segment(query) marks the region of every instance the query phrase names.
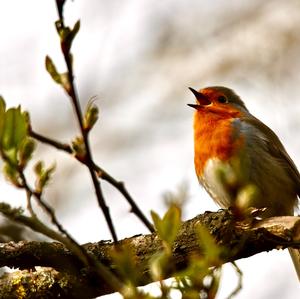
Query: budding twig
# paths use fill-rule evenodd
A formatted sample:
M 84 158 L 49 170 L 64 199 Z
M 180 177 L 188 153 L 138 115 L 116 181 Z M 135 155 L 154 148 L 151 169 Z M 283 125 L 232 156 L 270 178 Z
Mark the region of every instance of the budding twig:
M 95 163 L 92 163 L 93 168 L 96 172 L 98 177 L 109 183 L 117 189 L 124 197 L 131 206 L 131 212 L 135 214 L 149 230 L 150 232 L 154 232 L 153 226 L 151 223 L 143 213 L 134 200 L 126 188 L 123 182 L 117 180 L 106 171 Z M 68 144 L 64 143 L 58 141 L 42 135 L 36 132 L 31 129 L 30 132 L 30 136 L 39 141 L 46 144 L 50 145 L 59 150 L 61 150 L 67 153 L 72 154 L 72 148 Z M 86 162 L 78 159 L 76 159 L 82 163 Z
M 74 78 L 72 60 L 72 55 L 70 51 L 71 46 L 71 42 L 65 37 L 61 37 L 61 49 L 63 54 L 67 69 L 67 82 L 64 86 L 65 90 L 68 94 L 71 100 L 76 116 L 85 148 L 84 164 L 88 167 L 89 171 L 94 187 L 98 203 L 103 213 L 107 223 L 114 242 L 118 242 L 117 236 L 110 213 L 109 208 L 106 204 L 99 181 L 98 182 L 97 176 L 92 166 L 93 164 L 93 160 L 88 137 L 88 132 L 84 129 L 82 112 L 79 101 L 76 89 L 74 82 Z M 67 32 L 70 28 L 65 27 L 64 22 L 63 9 L 64 1 L 56 0 L 56 4 L 58 12 L 59 18 L 59 22 L 56 22 L 58 31 L 61 30 Z

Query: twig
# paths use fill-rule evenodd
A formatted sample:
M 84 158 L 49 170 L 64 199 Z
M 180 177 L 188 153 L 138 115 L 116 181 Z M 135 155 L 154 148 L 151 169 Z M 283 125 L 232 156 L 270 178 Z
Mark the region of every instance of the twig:
M 243 273 L 236 263 L 236 262 L 232 261 L 234 262 L 231 263 L 235 270 L 238 276 L 238 282 L 236 287 L 235 288 L 226 299 L 231 299 L 235 297 L 233 296 L 235 296 L 241 291 L 242 287 Z
M 25 176 L 23 172 L 19 170 L 19 174 L 22 181 L 22 185 L 25 190 L 26 190 L 27 196 L 34 196 L 38 203 L 46 212 L 49 216 L 51 220 L 51 221 L 57 228 L 76 248 L 75 253 L 76 251 L 80 258 L 85 264 L 88 264 L 88 260 L 86 256 L 87 255 L 82 248 L 73 238 L 63 227 L 57 219 L 54 211 L 42 198 L 42 197 L 41 193 L 38 193 L 31 189 L 31 188 L 28 184 Z M 60 238 L 59 241 L 63 241 Z
M 94 163 L 93 164 L 93 168 L 96 170 L 98 177 L 108 182 L 116 188 L 125 198 L 130 205 L 131 206 L 131 210 L 145 225 L 149 230 L 150 232 L 154 232 L 154 230 L 153 226 L 146 217 L 137 205 L 125 187 L 124 183 L 115 179 L 108 173 L 100 167 Z
M 35 139 L 41 142 L 52 146 L 58 149 L 66 152 L 70 154 L 72 154 L 72 147 L 67 144 L 59 142 L 44 136 L 32 130 L 32 128 L 30 128 L 29 131 L 30 136 Z
M 106 181 L 115 187 L 124 197 L 131 206 L 131 212 L 135 214 L 149 230 L 150 232 L 154 232 L 153 226 L 135 202 L 131 195 L 130 195 L 123 182 L 119 181 L 112 177 L 109 173 L 99 166 L 93 162 L 92 164 L 93 168 L 97 173 L 98 177 Z M 44 136 L 32 130 L 32 127 L 30 130 L 30 136 L 43 143 L 47 144 L 65 152 L 70 154 L 72 153 L 72 149 L 69 145 Z M 82 163 L 86 162 L 78 159 L 77 160 Z
M 47 232 L 48 231 L 52 237 L 66 245 L 69 249 L 69 250 L 74 252 L 84 264 L 93 268 L 100 277 L 105 279 L 116 291 L 121 291 L 123 288 L 123 283 L 117 278 L 102 264 L 89 254 L 87 252 L 66 230 L 60 223 L 57 218 L 55 214 L 53 209 L 42 199 L 42 194 L 34 191 L 28 184 L 24 174 L 21 170 L 19 173 L 22 181 L 23 187 L 29 195 L 34 196 L 38 203 L 46 212 L 50 217 L 52 222 L 57 228 L 66 238 L 62 238 L 52 230 L 48 228 Z M 45 228 L 47 228 L 44 224 L 38 221 L 44 228 L 39 232 L 43 233 Z M 36 217 L 33 221 L 39 220 Z
M 1 202 L 0 205 L 0 212 L 9 219 L 22 224 L 30 228 L 35 231 L 51 238 L 55 240 L 61 242 L 55 244 L 60 244 L 61 243 L 73 254 L 73 261 L 66 261 L 66 264 L 62 263 L 63 258 L 59 259 L 61 264 L 65 269 L 69 267 L 67 270 L 74 272 L 76 265 L 82 267 L 77 263 L 78 259 L 86 266 L 91 267 L 92 272 L 94 272 L 98 275 L 99 281 L 104 282 L 112 288 L 112 290 L 120 292 L 124 289 L 124 285 L 111 271 L 92 255 L 88 253 L 86 248 L 80 245 L 67 233 L 66 237 L 53 230 L 40 221 L 37 217 L 28 217 L 22 214 L 19 209 L 15 209 L 11 208 L 9 204 Z M 30 260 L 26 259 L 26 261 L 23 261 L 24 265 Z M 49 257 L 49 251 L 48 253 L 48 259 Z
M 99 280 L 103 280 L 115 290 L 113 291 L 124 292 L 124 285 L 115 275 L 93 256 L 88 253 L 84 247 L 77 243 L 75 239 L 66 231 L 57 219 L 53 209 L 42 199 L 42 192 L 37 192 L 30 187 L 24 174 L 22 166 L 15 169 L 18 173 L 20 179 L 18 183 L 17 187 L 25 190 L 27 197 L 27 204 L 31 217 L 27 217 L 23 215 L 20 209 L 13 209 L 7 204 L 1 203 L 1 212 L 10 219 L 21 223 L 36 231 L 56 240 L 63 243 L 83 264 L 92 268 L 95 272 Z M 52 222 L 57 228 L 62 235 L 53 230 L 40 221 L 32 209 L 31 200 L 32 195 L 36 199 L 38 203 L 46 212 L 50 217 Z M 3 160 L 10 165 L 12 163 L 8 156 L 0 149 L 0 153 Z
M 92 165 L 93 165 L 93 160 L 88 137 L 88 132 L 84 128 L 83 121 L 83 117 L 79 101 L 74 82 L 74 78 L 72 62 L 72 57 L 70 51 L 70 47 L 64 45 L 65 41 L 61 41 L 61 47 L 67 69 L 67 73 L 69 85 L 67 92 L 70 97 L 76 116 L 84 143 L 86 152 L 85 157 L 85 164 L 88 168 L 92 179 L 98 203 L 103 213 L 107 223 L 112 236 L 114 242 L 118 241 L 115 229 L 110 214 L 109 208 L 106 204 L 100 185 L 100 183 L 97 179 L 97 177 Z M 59 18 L 60 23 L 62 28 L 65 29 L 64 21 L 63 10 L 64 1 L 60 0 L 56 0 L 56 4 L 58 12 Z

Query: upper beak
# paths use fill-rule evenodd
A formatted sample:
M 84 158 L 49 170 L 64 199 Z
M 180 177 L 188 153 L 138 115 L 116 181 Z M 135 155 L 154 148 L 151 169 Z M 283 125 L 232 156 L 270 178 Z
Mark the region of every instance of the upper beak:
M 202 106 L 206 106 L 211 104 L 211 101 L 202 93 L 190 87 L 189 88 L 196 98 L 196 99 L 198 103 L 196 104 L 189 104 L 187 105 L 193 108 L 198 109 L 202 107 Z

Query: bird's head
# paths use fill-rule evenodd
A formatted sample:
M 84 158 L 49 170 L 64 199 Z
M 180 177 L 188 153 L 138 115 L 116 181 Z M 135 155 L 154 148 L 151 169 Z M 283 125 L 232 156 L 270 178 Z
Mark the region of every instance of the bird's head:
M 191 107 L 195 109 L 200 112 L 207 113 L 211 113 L 224 116 L 233 117 L 245 113 L 249 113 L 244 103 L 236 93 L 232 90 L 228 88 L 219 86 L 214 86 L 212 87 L 207 87 L 198 91 L 192 88 L 189 88 L 196 97 L 196 104 L 187 104 Z

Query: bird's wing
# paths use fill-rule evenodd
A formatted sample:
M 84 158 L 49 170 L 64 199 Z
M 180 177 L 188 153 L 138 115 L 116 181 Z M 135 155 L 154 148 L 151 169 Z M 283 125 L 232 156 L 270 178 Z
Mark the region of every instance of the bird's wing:
M 282 161 L 282 165 L 288 165 L 287 170 L 289 174 L 292 178 L 295 183 L 296 188 L 298 196 L 300 196 L 300 174 L 296 166 L 293 161 L 288 154 L 283 145 L 275 133 L 267 126 L 255 117 L 251 116 L 252 117 L 246 116 L 242 120 L 246 122 L 252 126 L 258 129 L 258 131 L 262 133 L 261 137 L 265 142 L 265 144 L 271 155 L 277 159 L 277 160 Z

